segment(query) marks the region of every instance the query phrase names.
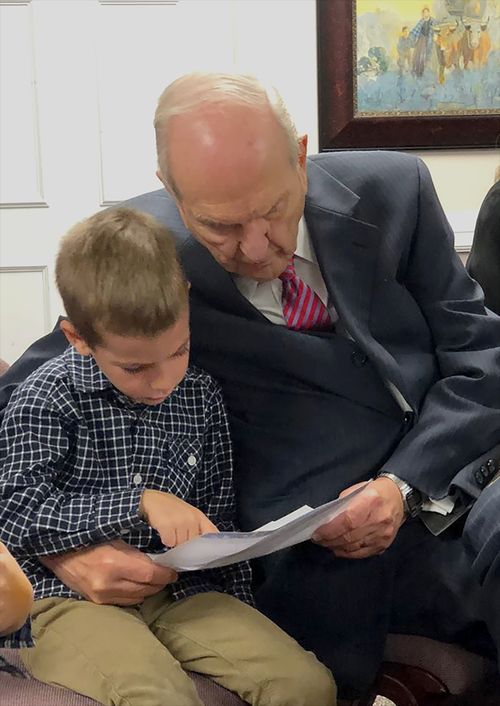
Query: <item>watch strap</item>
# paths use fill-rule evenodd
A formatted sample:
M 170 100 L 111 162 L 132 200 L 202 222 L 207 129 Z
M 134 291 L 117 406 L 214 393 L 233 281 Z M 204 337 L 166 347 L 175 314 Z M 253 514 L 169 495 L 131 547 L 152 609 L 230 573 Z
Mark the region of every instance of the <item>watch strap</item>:
M 407 517 L 416 517 L 421 513 L 424 500 L 423 494 L 404 480 L 393 474 L 388 472 L 381 472 L 378 477 L 386 477 L 393 481 L 397 486 L 402 496 L 404 510 Z

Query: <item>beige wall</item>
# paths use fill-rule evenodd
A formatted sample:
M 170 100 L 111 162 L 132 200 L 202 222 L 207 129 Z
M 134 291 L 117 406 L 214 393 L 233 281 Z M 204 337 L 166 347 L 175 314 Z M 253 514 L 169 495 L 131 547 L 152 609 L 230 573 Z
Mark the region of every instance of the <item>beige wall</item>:
M 441 202 L 455 232 L 456 247 L 459 252 L 468 252 L 471 241 L 478 210 L 488 190 L 494 182 L 495 171 L 500 163 L 500 150 L 486 150 L 461 150 L 427 151 L 417 153 L 423 158 L 430 170 Z

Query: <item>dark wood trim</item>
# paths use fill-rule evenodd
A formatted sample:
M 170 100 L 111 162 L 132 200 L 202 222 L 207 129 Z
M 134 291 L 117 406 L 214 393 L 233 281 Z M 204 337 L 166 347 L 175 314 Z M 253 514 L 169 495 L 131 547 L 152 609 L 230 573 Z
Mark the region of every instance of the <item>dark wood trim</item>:
M 500 147 L 500 113 L 492 115 L 481 114 L 444 116 L 388 116 L 368 118 L 354 117 L 353 94 L 353 12 L 355 8 L 355 0 L 317 0 L 318 80 L 319 110 L 319 151 L 357 148 L 422 149 L 480 147 L 487 148 Z

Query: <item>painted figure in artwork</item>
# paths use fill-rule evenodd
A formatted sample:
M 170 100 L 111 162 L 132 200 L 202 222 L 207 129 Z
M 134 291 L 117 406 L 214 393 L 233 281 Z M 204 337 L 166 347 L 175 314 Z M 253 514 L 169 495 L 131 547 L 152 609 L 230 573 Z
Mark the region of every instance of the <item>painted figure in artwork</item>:
M 407 25 L 403 26 L 398 40 L 397 49 L 398 58 L 397 62 L 400 73 L 411 69 L 412 40 L 409 34 L 409 29 Z
M 413 73 L 418 77 L 422 76 L 431 56 L 433 48 L 433 27 L 435 20 L 431 17 L 430 8 L 426 6 L 422 9 L 421 18 L 411 31 L 410 36 L 414 47 L 412 67 Z

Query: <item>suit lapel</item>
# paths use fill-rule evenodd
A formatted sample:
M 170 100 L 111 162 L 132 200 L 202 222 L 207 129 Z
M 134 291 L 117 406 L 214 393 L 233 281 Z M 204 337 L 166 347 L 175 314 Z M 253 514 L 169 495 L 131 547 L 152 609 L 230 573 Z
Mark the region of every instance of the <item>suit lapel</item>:
M 352 215 L 360 198 L 316 164 L 312 162 L 309 173 L 309 192 L 306 200 L 305 217 L 321 271 L 331 299 L 340 316 L 354 338 L 367 333 L 372 293 L 381 234 L 375 225 L 358 220 Z
M 317 258 L 331 301 L 344 322 L 349 324 L 353 337 L 358 338 L 361 332 L 367 333 L 372 291 L 379 245 L 379 231 L 375 226 L 357 221 L 345 215 L 333 212 L 327 212 L 312 205 L 307 205 L 305 214 Z
M 374 362 L 382 377 L 393 382 L 406 400 L 411 401 L 410 392 L 396 360 L 371 334 L 369 326 L 380 245 L 381 235 L 376 225 L 363 221 L 354 215 L 359 197 L 313 162 L 309 166 L 309 188 L 305 210 L 305 217 L 318 261 L 329 295 L 342 323 L 353 338 L 365 351 Z

